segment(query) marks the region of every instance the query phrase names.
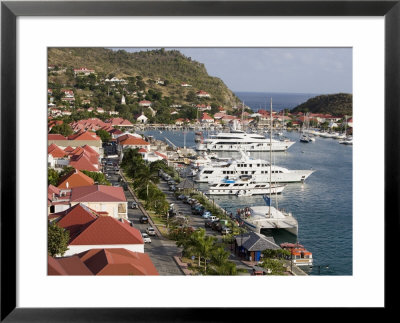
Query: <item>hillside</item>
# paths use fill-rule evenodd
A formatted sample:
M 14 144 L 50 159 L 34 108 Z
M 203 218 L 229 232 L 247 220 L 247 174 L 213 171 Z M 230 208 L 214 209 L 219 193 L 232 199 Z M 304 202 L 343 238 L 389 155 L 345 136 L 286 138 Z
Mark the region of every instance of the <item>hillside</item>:
M 343 115 L 352 116 L 352 94 L 339 93 L 337 94 L 316 96 L 301 104 L 291 110 L 292 113 L 301 112 L 321 113 L 325 114 L 338 115 Z
M 239 104 L 239 100 L 226 86 L 221 79 L 209 76 L 204 65 L 191 59 L 190 57 L 186 57 L 176 50 L 153 50 L 131 53 L 121 50 L 116 51 L 103 48 L 48 48 L 48 65 L 53 65 L 60 69 L 86 68 L 95 70 L 98 80 L 115 77 L 127 79 L 135 77 L 143 78 L 144 84 L 142 90 L 152 89 L 171 99 L 175 104 L 204 103 L 219 105 L 230 107 Z M 66 86 L 75 86 L 74 80 L 62 74 L 52 73 L 49 77 L 49 83 L 62 84 Z M 193 94 L 200 90 L 208 92 L 210 96 L 207 100 L 195 98 Z M 165 87 L 155 83 L 158 80 L 166 81 Z M 188 83 L 192 87 L 182 87 L 181 83 Z M 135 90 L 136 83 L 130 85 L 130 90 Z

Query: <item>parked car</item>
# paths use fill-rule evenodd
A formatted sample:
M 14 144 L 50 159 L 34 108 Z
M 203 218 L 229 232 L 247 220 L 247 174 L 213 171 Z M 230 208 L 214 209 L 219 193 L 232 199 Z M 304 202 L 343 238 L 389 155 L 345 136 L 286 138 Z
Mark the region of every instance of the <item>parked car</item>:
M 212 224 L 212 230 L 217 231 L 221 231 L 222 227 L 220 223 L 217 221 L 213 221 Z
M 199 207 L 195 207 L 192 211 L 192 214 L 197 215 L 202 215 L 204 212 L 204 207 L 202 206 L 197 206 Z
M 217 221 L 220 219 L 218 217 L 211 215 L 209 215 L 208 218 L 209 220 L 213 221 Z
M 179 200 L 183 200 L 186 196 L 182 194 L 183 195 L 180 195 L 176 198 Z
M 142 233 L 142 236 L 144 243 L 151 243 L 151 239 L 147 233 Z
M 134 209 L 138 208 L 138 204 L 136 202 L 132 202 L 131 204 L 131 208 Z
M 173 185 L 170 185 L 169 188 L 170 191 L 175 191 L 176 189 L 177 188 Z
M 116 187 L 120 187 L 120 184 L 118 183 L 113 183 L 112 187 L 113 186 Z
M 148 223 L 148 217 L 146 216 L 141 216 L 139 220 L 139 222 L 143 224 L 144 223 Z
M 173 180 L 169 180 L 167 183 L 169 184 L 167 185 L 174 185 L 177 183 Z
M 213 221 L 209 220 L 206 220 L 205 223 L 205 227 L 207 228 L 211 228 L 212 226 Z
M 223 227 L 221 230 L 221 234 L 223 235 L 232 233 L 232 230 L 228 227 Z
M 211 216 L 211 212 L 207 211 L 204 211 L 202 215 L 203 218 L 207 219 Z
M 150 236 L 155 236 L 156 234 L 154 228 L 150 227 L 149 226 L 146 230 L 147 234 Z

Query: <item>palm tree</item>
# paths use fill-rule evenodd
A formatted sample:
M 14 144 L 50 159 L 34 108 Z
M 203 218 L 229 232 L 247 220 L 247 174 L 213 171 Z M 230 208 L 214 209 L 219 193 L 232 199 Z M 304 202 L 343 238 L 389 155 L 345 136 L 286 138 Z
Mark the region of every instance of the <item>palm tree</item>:
M 199 241 L 198 250 L 200 253 L 200 254 L 204 259 L 204 271 L 206 274 L 207 266 L 207 261 L 210 256 L 214 246 L 216 239 L 216 238 L 212 236 L 207 235 L 205 236 L 204 236 L 202 240 Z
M 219 248 L 215 249 L 211 256 L 212 263 L 216 266 L 220 266 L 226 262 L 229 256 L 229 252 L 227 251 L 222 247 L 217 247 Z
M 146 164 L 139 169 L 135 171 L 136 173 L 134 179 L 134 187 L 138 189 L 146 188 L 147 194 L 146 193 L 147 198 L 145 199 L 148 199 L 149 195 L 149 185 L 153 184 L 157 184 L 159 181 L 158 173 L 154 170 L 152 171 Z

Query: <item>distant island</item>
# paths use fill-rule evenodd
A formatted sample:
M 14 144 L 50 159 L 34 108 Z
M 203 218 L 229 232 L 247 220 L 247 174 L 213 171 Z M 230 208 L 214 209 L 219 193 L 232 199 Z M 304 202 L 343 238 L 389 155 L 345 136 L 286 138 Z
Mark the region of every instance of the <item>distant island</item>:
M 322 95 L 311 98 L 305 102 L 297 106 L 291 110 L 292 113 L 296 113 L 300 112 L 307 113 L 317 113 L 335 115 L 343 115 L 352 116 L 352 94 L 338 93 L 339 94 Z

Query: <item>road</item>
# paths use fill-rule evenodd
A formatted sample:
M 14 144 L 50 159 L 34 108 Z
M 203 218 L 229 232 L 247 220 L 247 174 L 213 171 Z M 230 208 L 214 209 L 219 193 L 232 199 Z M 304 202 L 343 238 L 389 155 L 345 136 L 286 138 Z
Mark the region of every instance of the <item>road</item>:
M 176 245 L 174 241 L 163 239 L 157 236 L 151 236 L 151 243 L 146 243 L 144 247 L 144 252 L 149 255 L 149 256 L 160 275 L 184 275 L 180 268 L 173 259 L 174 256 L 180 255 L 181 251 Z M 131 205 L 134 199 L 129 190 L 124 190 L 125 195 L 128 202 L 128 218 L 136 229 L 137 228 L 140 232 L 145 232 L 147 227 L 151 224 L 142 224 L 138 221 L 143 214 L 139 208 L 133 209 L 132 210 Z M 105 172 L 109 174 L 108 181 L 113 184 L 122 183 L 118 181 L 119 174 L 110 170 Z M 117 163 L 117 159 L 110 159 Z M 106 151 L 111 152 L 111 149 Z

